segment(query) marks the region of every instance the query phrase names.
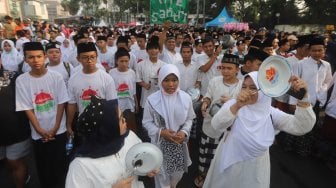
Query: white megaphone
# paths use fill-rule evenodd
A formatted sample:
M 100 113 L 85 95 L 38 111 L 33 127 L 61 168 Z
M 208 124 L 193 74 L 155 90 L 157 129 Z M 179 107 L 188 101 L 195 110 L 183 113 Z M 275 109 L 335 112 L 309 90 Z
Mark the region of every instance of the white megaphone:
M 288 62 L 284 57 L 275 55 L 277 56 L 271 56 L 265 59 L 262 63 L 259 69 L 258 74 L 258 82 L 260 90 L 266 95 L 272 97 L 278 97 L 288 92 L 288 91 L 291 87 L 289 80 L 292 75 L 291 67 L 290 66 Z
M 162 152 L 158 147 L 153 144 L 149 143 L 140 143 L 131 147 L 128 151 L 125 158 L 126 166 L 131 172 L 132 170 L 132 174 L 137 175 L 144 176 L 148 174 L 148 173 L 160 168 L 162 164 L 163 160 L 163 156 Z

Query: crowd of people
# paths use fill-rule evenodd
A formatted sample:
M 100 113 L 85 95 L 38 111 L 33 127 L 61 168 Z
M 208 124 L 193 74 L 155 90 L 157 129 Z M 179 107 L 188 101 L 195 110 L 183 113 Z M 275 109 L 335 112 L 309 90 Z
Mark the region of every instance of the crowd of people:
M 317 33 L 306 34 L 281 32 L 264 28 L 256 30 L 226 32 L 219 28 L 202 28 L 166 23 L 152 26 L 139 26 L 125 30 L 118 28 L 83 26 L 77 27 L 34 22 L 27 18 L 23 21 L 6 16 L 0 30 L 1 51 L 0 74 L 0 159 L 5 159 L 13 172 L 13 178 L 17 188 L 24 187 L 29 181 L 30 176 L 24 158 L 33 150 L 41 188 L 62 187 L 74 188 L 79 187 L 140 187 L 175 188 L 190 165 L 197 165 L 198 173 L 191 184 L 204 188 L 243 187 L 268 188 L 270 184 L 270 164 L 269 147 L 275 143 L 281 145 L 285 151 L 291 151 L 303 156 L 315 155 L 326 161 L 330 168 L 336 171 L 336 90 L 333 86 L 336 82 L 335 70 L 336 60 L 336 33 Z M 286 94 L 276 98 L 268 97 L 261 91 L 257 80 L 258 70 L 262 62 L 270 56 L 283 56 L 289 63 L 293 75 L 289 81 L 293 91 L 305 90 L 303 100 Z M 126 168 L 125 155 L 132 146 L 141 142 L 150 142 L 158 146 L 163 154 L 163 166 L 150 172 L 145 177 L 136 177 Z M 74 138 L 74 148 L 70 151 L 65 151 L 68 138 Z M 196 148 L 198 152 L 197 158 L 191 157 L 189 151 Z M 320 116 L 322 110 L 326 116 Z

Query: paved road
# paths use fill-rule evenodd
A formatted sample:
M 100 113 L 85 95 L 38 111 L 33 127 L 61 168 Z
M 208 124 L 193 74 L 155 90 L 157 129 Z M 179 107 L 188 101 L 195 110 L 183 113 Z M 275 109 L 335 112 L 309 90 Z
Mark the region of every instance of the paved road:
M 273 145 L 270 150 L 271 156 L 271 188 L 336 188 L 336 172 L 331 171 L 323 162 L 319 160 L 312 157 L 303 157 L 296 155 L 298 154 L 284 152 L 278 145 Z M 13 184 L 9 177 L 11 176 L 8 171 L 3 162 L 0 162 L 0 188 L 14 188 Z M 192 181 L 196 171 L 196 166 L 191 166 L 189 173 L 184 176 L 182 180 L 178 186 L 178 188 L 194 188 Z M 29 163 L 29 168 L 32 176 L 31 182 L 28 188 L 38 188 L 38 180 L 36 176 L 36 170 L 34 167 L 34 161 L 30 155 L 27 159 Z M 196 152 L 192 151 L 192 156 L 196 157 L 195 153 Z

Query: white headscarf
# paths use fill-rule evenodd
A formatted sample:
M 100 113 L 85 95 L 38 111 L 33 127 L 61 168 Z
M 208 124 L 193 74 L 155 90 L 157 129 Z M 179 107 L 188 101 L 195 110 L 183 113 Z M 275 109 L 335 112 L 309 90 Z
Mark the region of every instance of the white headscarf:
M 9 40 L 3 40 L 1 44 L 1 49 L 2 47 L 3 51 L 1 55 L 2 64 L 4 69 L 10 71 L 18 71 L 18 65 L 23 61 L 23 57 L 17 50 L 14 45 L 13 41 Z M 5 51 L 4 48 L 4 44 L 7 42 L 11 47 L 11 51 L 9 52 Z
M 61 48 L 60 48 L 62 55 L 62 61 L 68 61 L 71 51 L 70 43 L 70 40 L 65 38 L 64 36 L 58 36 L 54 39 L 61 44 Z M 69 42 L 69 46 L 67 47 L 65 47 L 63 42 L 66 40 L 68 40 Z
M 160 68 L 158 78 L 159 83 L 160 87 L 160 90 L 149 96 L 148 100 L 156 112 L 157 111 L 164 119 L 166 128 L 170 129 L 174 131 L 178 131 L 187 119 L 191 99 L 189 95 L 184 92 L 178 87 L 176 91 L 172 94 L 166 93 L 162 87 L 162 82 L 168 75 L 173 74 L 177 76 L 178 80 L 180 80 L 180 74 L 176 66 L 172 64 L 166 64 Z
M 221 155 L 222 159 L 221 161 L 220 168 L 222 172 L 227 168 L 236 163 L 239 162 L 256 158 L 264 154 L 267 150 L 272 144 L 274 140 L 274 128 L 272 124 L 271 115 L 271 98 L 265 95 L 259 90 L 258 93 L 258 97 L 257 102 L 253 104 L 244 106 L 238 111 L 237 116 L 234 122 L 230 133 L 225 141 Z M 259 89 L 257 78 L 257 71 L 247 74 L 247 76 L 251 77 L 255 85 Z M 224 104 L 223 108 L 231 108 L 229 107 L 237 101 L 233 99 Z

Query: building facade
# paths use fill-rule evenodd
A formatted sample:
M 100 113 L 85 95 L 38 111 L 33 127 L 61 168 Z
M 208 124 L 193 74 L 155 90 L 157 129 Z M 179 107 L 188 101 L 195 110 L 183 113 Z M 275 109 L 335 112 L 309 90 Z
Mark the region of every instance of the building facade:
M 61 0 L 45 0 L 45 2 L 47 9 L 49 20 L 50 22 L 54 22 L 54 19 L 57 18 L 61 17 L 65 17 L 69 16 L 69 12 L 63 10 L 65 9 L 61 6 Z

